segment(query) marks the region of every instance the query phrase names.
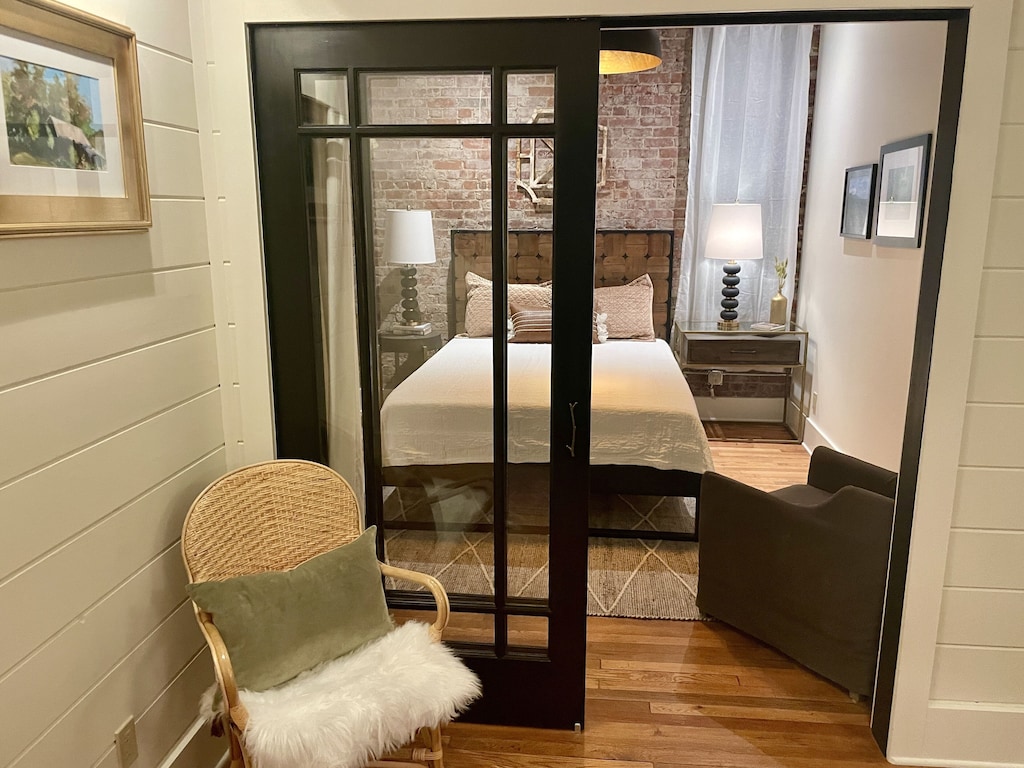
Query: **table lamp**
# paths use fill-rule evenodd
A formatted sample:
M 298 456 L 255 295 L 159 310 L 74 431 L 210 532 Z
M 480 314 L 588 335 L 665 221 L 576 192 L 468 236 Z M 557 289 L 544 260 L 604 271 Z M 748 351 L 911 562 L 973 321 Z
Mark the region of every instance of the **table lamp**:
M 719 330 L 739 330 L 737 309 L 738 305 L 740 265 L 737 260 L 754 260 L 763 258 L 762 239 L 761 206 L 757 204 L 713 204 L 705 249 L 705 258 L 725 260 L 723 282 L 720 320 L 717 326 Z
M 416 265 L 431 264 L 436 261 L 432 216 L 430 210 L 390 209 L 385 212 L 384 258 L 387 263 L 400 266 L 402 292 L 403 326 L 414 327 L 422 325 L 417 296 Z

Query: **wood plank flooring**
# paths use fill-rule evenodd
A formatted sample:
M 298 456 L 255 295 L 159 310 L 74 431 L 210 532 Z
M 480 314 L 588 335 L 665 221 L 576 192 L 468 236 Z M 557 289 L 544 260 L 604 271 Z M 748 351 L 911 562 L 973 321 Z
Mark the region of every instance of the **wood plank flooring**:
M 447 768 L 779 768 L 860 768 L 888 765 L 869 733 L 869 704 L 852 702 L 846 692 L 766 646 L 719 622 L 679 622 L 591 617 L 588 621 L 586 725 L 583 733 L 454 723 L 445 730 Z M 712 448 L 717 471 L 767 490 L 805 481 L 809 457 L 800 445 L 713 442 Z
M 834 766 L 860 768 L 887 764 L 870 735 L 868 703 L 851 701 L 846 692 L 767 647 L 718 622 L 667 622 L 591 617 L 588 624 L 586 728 L 580 733 L 455 723 L 447 728 L 446 762 L 449 768 L 517 768 L 524 766 L 555 768 L 654 768 L 736 766 L 741 768 Z
M 787 425 L 779 423 L 745 422 L 733 421 L 709 421 L 702 422 L 709 441 L 733 440 L 749 442 L 794 441 L 794 435 Z
M 802 445 L 790 443 L 758 443 L 721 441 L 709 443 L 716 472 L 769 492 L 789 485 L 805 483 L 810 457 Z

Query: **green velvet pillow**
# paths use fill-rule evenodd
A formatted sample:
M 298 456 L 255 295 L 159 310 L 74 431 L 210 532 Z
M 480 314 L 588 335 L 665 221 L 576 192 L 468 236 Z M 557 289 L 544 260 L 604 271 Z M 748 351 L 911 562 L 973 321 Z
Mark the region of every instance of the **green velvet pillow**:
M 277 685 L 320 663 L 343 655 L 391 630 L 393 623 L 387 609 L 375 548 L 376 528 L 371 526 L 356 540 L 313 558 L 289 571 L 276 571 L 188 585 L 188 594 L 201 609 L 210 613 L 226 644 L 239 688 L 260 691 Z

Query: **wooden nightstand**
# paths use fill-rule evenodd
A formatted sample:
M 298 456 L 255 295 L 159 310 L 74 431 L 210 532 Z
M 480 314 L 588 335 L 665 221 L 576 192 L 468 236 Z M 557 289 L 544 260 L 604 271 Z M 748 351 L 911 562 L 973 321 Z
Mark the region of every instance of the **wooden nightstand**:
M 384 388 L 390 390 L 395 388 L 426 361 L 429 356 L 440 349 L 442 345 L 442 338 L 439 330 L 424 335 L 404 334 L 397 334 L 382 332 L 378 334 L 379 349 L 380 353 L 390 353 L 395 355 L 395 372 Z M 402 354 L 406 355 L 404 361 L 399 359 Z
M 785 395 L 781 423 L 787 426 L 792 435 L 788 441 L 802 441 L 804 424 L 803 414 L 797 409 L 793 410 L 790 402 L 794 392 L 794 384 L 800 386 L 798 396 L 802 396 L 807 345 L 807 331 L 793 327 L 775 331 L 752 330 L 749 323 L 743 324 L 736 330 L 719 330 L 715 322 L 678 327 L 678 360 L 684 373 L 720 371 L 724 374 L 776 375 L 785 378 Z M 769 439 L 756 436 L 759 430 L 751 429 L 749 438 L 740 434 L 739 439 Z M 714 422 L 709 420 L 708 425 L 713 427 Z

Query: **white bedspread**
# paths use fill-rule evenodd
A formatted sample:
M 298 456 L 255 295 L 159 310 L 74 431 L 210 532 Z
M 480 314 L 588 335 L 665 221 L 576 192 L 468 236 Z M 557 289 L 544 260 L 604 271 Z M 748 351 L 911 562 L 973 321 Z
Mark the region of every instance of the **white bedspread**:
M 611 341 L 593 346 L 593 377 L 591 463 L 597 465 L 625 465 L 704 472 L 713 468 L 709 446 L 692 396 L 667 343 L 659 342 Z M 388 396 L 381 411 L 383 465 L 389 466 L 485 463 L 493 462 L 492 383 L 492 340 L 488 338 L 455 338 L 448 343 Z M 510 463 L 542 463 L 549 462 L 550 344 L 509 344 L 509 399 L 508 448 Z

